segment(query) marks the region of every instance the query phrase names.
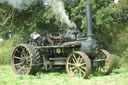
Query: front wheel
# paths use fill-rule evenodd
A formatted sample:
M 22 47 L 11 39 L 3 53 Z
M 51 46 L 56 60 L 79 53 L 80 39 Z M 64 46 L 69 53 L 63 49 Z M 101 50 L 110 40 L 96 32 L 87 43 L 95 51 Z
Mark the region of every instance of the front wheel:
M 102 66 L 100 66 L 96 68 L 96 72 L 99 72 L 107 75 L 111 73 L 113 68 L 113 60 L 112 56 L 108 51 L 101 49 L 99 54 L 98 57 L 99 59 L 103 59 L 104 61 L 104 65 Z
M 89 75 L 91 71 L 91 62 L 89 58 L 85 53 L 79 51 L 75 51 L 70 54 L 69 55 L 66 61 L 66 70 L 69 76 L 73 78 L 79 78 L 83 79 L 88 78 Z

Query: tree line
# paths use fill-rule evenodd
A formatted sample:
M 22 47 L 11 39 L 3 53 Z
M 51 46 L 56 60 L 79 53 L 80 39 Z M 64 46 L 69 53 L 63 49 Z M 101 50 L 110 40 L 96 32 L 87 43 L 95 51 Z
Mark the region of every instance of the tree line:
M 116 39 L 117 36 L 119 32 L 121 32 L 123 29 L 124 31 L 126 30 L 122 28 L 118 28 L 122 25 L 124 25 L 128 24 L 128 0 L 120 0 L 118 4 L 116 4 L 111 0 L 88 0 L 88 2 L 85 2 L 85 0 L 63 0 L 65 6 L 66 12 L 70 19 L 71 20 L 76 23 L 77 27 L 77 29 L 81 31 L 83 35 L 86 35 L 86 29 L 85 8 L 85 4 L 90 3 L 92 4 L 92 14 L 93 12 L 92 19 L 93 29 L 95 36 L 95 37 L 99 42 L 105 46 L 102 47 L 107 48 L 108 45 L 112 43 L 114 39 Z M 6 38 L 7 40 L 9 31 L 13 32 L 13 35 L 15 35 L 19 34 L 24 39 L 28 37 L 30 33 L 36 29 L 37 30 L 42 34 L 44 34 L 48 32 L 55 32 L 59 30 L 60 29 L 66 30 L 68 27 L 67 25 L 61 22 L 60 21 L 58 17 L 52 11 L 50 7 L 46 7 L 44 6 L 40 3 L 37 4 L 32 6 L 25 10 L 19 11 L 16 9 L 6 4 L 0 4 L 0 34 L 5 40 Z

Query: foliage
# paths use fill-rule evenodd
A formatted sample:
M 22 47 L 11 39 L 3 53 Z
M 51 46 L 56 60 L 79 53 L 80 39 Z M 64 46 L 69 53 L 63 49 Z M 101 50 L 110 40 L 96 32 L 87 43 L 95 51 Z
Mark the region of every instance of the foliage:
M 112 56 L 113 56 L 114 65 L 114 69 L 118 69 L 122 67 L 123 66 L 125 62 L 124 63 L 124 59 L 123 59 L 118 56 L 113 54 Z M 122 65 L 122 63 L 123 63 L 123 64 Z
M 93 14 L 92 18 L 93 24 L 93 28 L 96 40 L 98 40 L 99 44 L 101 44 L 103 48 L 108 49 L 108 46 L 113 43 L 113 41 L 117 40 L 117 37 L 120 32 L 125 31 L 125 29 L 121 28 L 123 27 L 117 24 L 123 23 L 123 25 L 126 24 L 128 24 L 127 19 L 128 21 L 128 14 L 127 12 L 128 8 L 127 4 L 128 6 L 128 0 L 124 1 L 123 3 L 119 3 L 120 5 L 120 7 L 116 7 L 114 3 L 110 0 L 105 1 L 103 0 L 89 0 L 91 1 L 93 10 L 92 9 Z M 66 5 L 67 9 L 67 10 L 71 8 L 71 11 L 69 13 L 71 18 L 77 25 L 79 30 L 83 31 L 83 35 L 87 34 L 86 33 L 86 28 L 85 30 L 86 26 L 85 13 L 85 4 L 89 2 L 87 2 L 83 3 L 84 0 L 79 0 L 79 3 L 78 0 L 75 0 L 77 4 L 75 4 L 75 5 L 71 7 L 69 4 L 68 8 Z
M 79 30 L 83 32 L 83 36 L 84 35 L 86 34 L 86 30 L 85 9 L 85 4 L 90 3 L 92 3 L 93 13 L 93 17 L 92 15 L 93 21 L 93 25 L 95 37 L 99 42 L 99 43 L 103 45 L 103 47 L 107 49 L 108 45 L 112 43 L 114 37 L 115 39 L 117 35 L 122 29 L 118 28 L 114 28 L 115 24 L 123 23 L 127 23 L 128 17 L 128 13 L 127 9 L 128 9 L 127 3 L 128 5 L 128 0 L 121 0 L 124 2 L 119 3 L 119 6 L 117 6 L 110 0 L 105 1 L 103 0 L 88 0 L 88 2 L 87 2 L 83 0 L 64 0 L 66 11 L 69 16 L 71 20 L 75 22 Z M 58 17 L 52 11 L 50 7 L 46 7 L 42 5 L 43 3 L 41 3 L 41 2 L 36 5 L 34 5 L 25 10 L 20 11 L 16 10 L 16 12 L 13 18 L 11 18 L 5 26 L 0 27 L 0 34 L 5 38 L 7 38 L 8 32 L 10 30 L 14 31 L 13 32 L 13 34 L 22 33 L 22 34 L 25 40 L 26 38 L 24 37 L 29 36 L 29 35 L 32 31 L 36 29 L 37 30 L 42 34 L 49 32 L 56 31 L 59 29 L 64 29 L 68 28 L 66 25 L 61 23 Z M 0 4 L 1 8 L 0 9 L 0 22 L 3 22 L 7 16 L 8 12 L 10 9 L 10 7 L 4 4 Z M 116 30 L 118 31 L 115 31 Z
M 95 36 L 94 36 L 97 41 L 98 39 L 99 44 L 105 49 L 109 49 L 110 50 L 115 54 L 115 51 L 117 56 L 126 56 L 127 54 L 127 50 L 126 50 L 128 46 L 127 43 L 128 41 L 124 41 L 128 39 L 127 38 L 123 39 L 125 36 L 121 37 L 122 35 L 120 34 L 126 34 L 127 36 L 127 32 L 128 16 L 128 0 L 120 0 L 122 1 L 118 4 L 115 4 L 111 1 L 113 0 L 105 0 L 107 1 L 101 0 L 88 0 L 88 2 L 87 2 L 84 0 L 64 0 L 66 12 L 69 16 L 70 19 L 76 23 L 77 27 L 81 32 L 82 30 L 83 35 L 86 35 L 86 29 L 85 8 L 85 4 L 90 3 L 92 3 L 92 10 L 93 14 L 92 19 L 93 29 Z M 34 31 L 34 30 L 38 30 L 40 33 L 41 34 L 45 34 L 49 32 L 55 32 L 59 30 L 60 29 L 64 29 L 68 28 L 67 25 L 61 23 L 58 17 L 53 12 L 50 7 L 46 7 L 41 4 L 43 3 L 39 3 L 36 5 L 34 5 L 25 10 L 20 11 L 16 9 L 15 13 L 4 26 L 0 26 L 0 34 L 4 39 L 8 39 L 9 30 L 13 32 L 13 36 L 12 40 L 14 44 L 15 45 L 20 42 L 29 37 L 30 33 Z M 13 8 L 5 4 L 0 4 L 0 25 L 5 20 L 8 15 L 10 10 Z M 5 44 L 5 47 L 6 49 L 9 44 L 9 42 L 6 46 Z M 116 50 L 120 47 L 117 46 L 121 46 L 120 49 L 121 50 Z M 2 55 L 5 55 L 5 53 L 3 54 L 2 52 Z M 0 48 L 1 49 L 3 49 L 3 47 Z

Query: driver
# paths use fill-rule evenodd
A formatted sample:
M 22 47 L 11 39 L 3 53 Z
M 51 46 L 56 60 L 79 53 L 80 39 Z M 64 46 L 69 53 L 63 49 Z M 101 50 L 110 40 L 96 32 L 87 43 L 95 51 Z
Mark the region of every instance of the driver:
M 40 37 L 40 34 L 37 33 L 37 31 L 34 31 L 30 36 L 33 40 L 38 39 L 36 38 Z

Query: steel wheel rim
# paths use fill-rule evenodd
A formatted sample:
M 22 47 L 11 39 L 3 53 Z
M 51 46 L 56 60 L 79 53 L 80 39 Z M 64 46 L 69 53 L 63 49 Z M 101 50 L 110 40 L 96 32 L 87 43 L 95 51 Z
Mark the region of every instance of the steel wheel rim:
M 30 72 L 32 64 L 31 54 L 29 53 L 28 49 L 22 46 L 19 46 L 15 48 L 12 56 L 12 64 L 13 68 L 17 75 L 18 74 L 28 74 Z
M 104 59 L 105 61 L 105 65 L 103 66 L 101 66 L 97 68 L 96 67 L 96 71 L 107 75 L 110 73 L 111 73 L 113 66 L 113 62 L 111 54 L 105 50 L 101 50 L 100 53 L 101 57 L 100 55 L 99 59 Z
M 80 53 L 82 52 L 74 52 L 72 53 L 68 56 L 68 58 L 66 62 L 66 69 L 70 77 L 74 78 L 78 78 L 82 79 L 87 78 L 90 72 L 88 71 L 90 71 L 91 67 L 90 69 L 91 65 L 88 66 L 87 64 L 89 64 L 85 61 L 88 61 L 82 56 L 84 55 Z M 87 70 L 88 68 L 89 70 Z
M 98 56 L 98 59 L 101 59 L 105 61 L 105 65 L 103 66 L 98 67 L 96 70 L 98 72 L 103 72 L 103 73 L 107 71 L 107 68 L 109 68 L 108 63 L 109 65 L 107 58 L 106 54 L 105 56 L 104 53 L 101 51 Z
M 37 46 L 36 42 L 34 40 L 30 39 L 26 42 L 26 43 L 33 46 Z

